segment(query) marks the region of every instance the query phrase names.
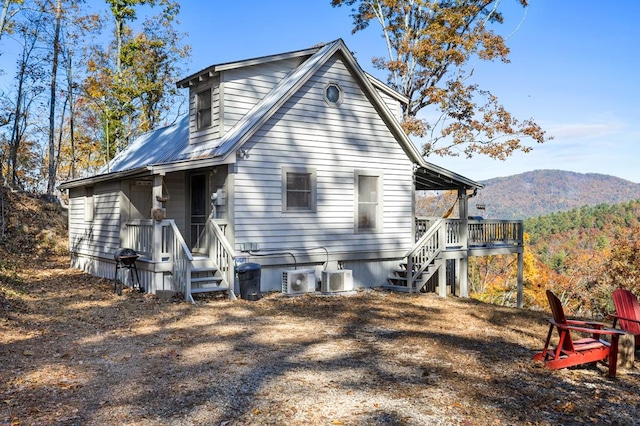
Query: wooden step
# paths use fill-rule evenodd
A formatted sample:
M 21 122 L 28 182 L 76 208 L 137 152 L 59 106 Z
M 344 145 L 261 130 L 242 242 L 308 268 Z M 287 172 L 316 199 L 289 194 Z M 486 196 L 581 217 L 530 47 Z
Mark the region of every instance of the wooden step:
M 411 292 L 411 288 L 410 290 L 406 285 L 404 286 L 395 285 L 391 284 L 387 284 L 382 286 L 383 289 L 400 292 Z
M 208 292 L 226 291 L 230 288 L 227 286 L 212 286 L 210 287 L 205 287 L 191 288 L 191 294 L 205 293 Z
M 405 277 L 401 277 L 395 276 L 397 277 L 389 277 L 387 280 L 390 285 L 407 287 L 408 280 L 409 279 Z M 421 285 L 424 281 L 422 279 L 418 279 L 413 282 L 417 286 Z
M 222 281 L 222 278 L 213 276 L 206 276 L 204 277 L 192 277 L 191 280 L 192 286 L 195 282 L 195 284 L 199 284 L 211 282 L 215 282 L 218 283 Z
M 218 268 L 210 266 L 204 266 L 200 267 L 192 267 L 191 272 L 194 273 L 206 273 L 213 272 L 211 273 L 218 271 Z

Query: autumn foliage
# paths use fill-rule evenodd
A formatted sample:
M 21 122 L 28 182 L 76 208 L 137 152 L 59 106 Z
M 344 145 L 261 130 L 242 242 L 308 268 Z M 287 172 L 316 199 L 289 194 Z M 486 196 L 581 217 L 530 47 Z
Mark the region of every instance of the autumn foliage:
M 421 0 L 332 0 L 332 6 L 352 6 L 353 33 L 367 28 L 372 21 L 379 23 L 386 45 L 387 57 L 373 58 L 374 67 L 388 72 L 388 84 L 409 99 L 403 110 L 403 126 L 406 132 L 424 138 L 423 155 L 456 156 L 463 155 L 469 158 L 475 155 L 483 155 L 502 160 L 517 151 L 527 152 L 532 149 L 524 140 L 542 143 L 549 138 L 541 127 L 532 119 L 516 119 L 490 91 L 473 82 L 473 68 L 468 65 L 471 60 L 508 62 L 509 49 L 503 36 L 494 31 L 505 20 L 499 8 L 501 2 L 492 0 L 435 1 Z M 418 114 L 428 108 L 438 118 L 428 121 Z M 525 8 L 528 4 L 527 0 L 517 0 Z
M 640 200 L 612 205 L 602 204 L 525 220 L 526 236 L 524 258 L 524 299 L 525 307 L 536 309 L 546 309 L 547 304 L 544 293 L 549 288 L 562 299 L 564 305 L 570 314 L 591 317 L 602 317 L 613 310 L 610 294 L 617 288 L 625 288 L 640 295 Z M 516 268 L 514 256 L 495 256 L 471 259 L 471 287 L 474 297 L 493 303 L 514 305 L 516 286 L 515 278 Z

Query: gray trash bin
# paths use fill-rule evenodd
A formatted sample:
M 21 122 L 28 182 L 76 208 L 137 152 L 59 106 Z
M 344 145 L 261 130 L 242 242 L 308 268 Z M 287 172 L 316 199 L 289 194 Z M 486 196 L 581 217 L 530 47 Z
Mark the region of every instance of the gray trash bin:
M 238 275 L 240 292 L 241 299 L 250 300 L 254 301 L 260 298 L 261 265 L 254 263 L 245 263 L 238 266 L 236 270 Z

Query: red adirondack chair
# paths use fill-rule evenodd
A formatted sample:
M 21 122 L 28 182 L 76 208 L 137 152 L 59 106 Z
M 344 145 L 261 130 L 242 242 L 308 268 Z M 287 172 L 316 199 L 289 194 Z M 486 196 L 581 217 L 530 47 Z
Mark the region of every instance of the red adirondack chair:
M 633 334 L 635 338 L 635 349 L 637 350 L 640 346 L 640 309 L 637 297 L 632 293 L 625 289 L 618 289 L 613 292 L 612 297 L 616 311 L 616 315 L 610 315 L 613 319 L 613 327 L 615 328 L 618 321 L 620 328 L 628 333 Z
M 610 329 L 605 329 L 603 323 L 572 320 L 566 319 L 561 302 L 551 291 L 546 290 L 547 296 L 553 316 L 549 321 L 550 325 L 549 330 L 543 351 L 535 354 L 532 358 L 537 361 L 542 361 L 547 368 L 557 369 L 603 361 L 608 358 L 609 362 L 608 376 L 613 378 L 616 374 L 618 347 L 618 339 L 624 332 L 620 330 Z M 578 340 L 572 340 L 571 331 L 593 334 L 591 338 L 582 338 Z M 555 349 L 549 348 L 554 328 L 557 329 L 559 341 Z M 599 339 L 603 335 L 611 335 L 611 343 Z

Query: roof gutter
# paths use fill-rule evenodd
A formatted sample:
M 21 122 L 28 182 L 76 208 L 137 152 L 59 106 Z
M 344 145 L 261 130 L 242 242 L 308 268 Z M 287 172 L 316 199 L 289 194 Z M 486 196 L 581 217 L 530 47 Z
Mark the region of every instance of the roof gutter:
M 138 175 L 153 175 L 153 167 L 149 166 L 145 166 L 140 168 L 117 172 L 97 175 L 85 178 L 81 178 L 64 182 L 57 187 L 61 190 L 64 190 L 72 188 L 95 185 L 96 183 L 127 178 Z

